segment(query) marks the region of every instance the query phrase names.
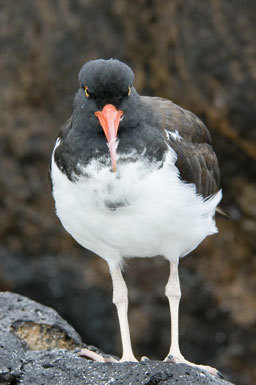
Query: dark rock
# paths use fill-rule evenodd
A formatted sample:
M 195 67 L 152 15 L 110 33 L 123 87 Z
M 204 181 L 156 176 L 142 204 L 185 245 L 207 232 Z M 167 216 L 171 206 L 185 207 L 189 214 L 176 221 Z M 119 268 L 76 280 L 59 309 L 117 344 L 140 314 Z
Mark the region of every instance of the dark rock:
M 76 331 L 53 310 L 19 295 L 6 292 L 0 294 L 0 306 L 1 310 L 0 323 L 0 384 L 13 385 L 33 385 L 37 384 L 58 385 L 115 385 L 155 385 L 159 384 L 174 385 L 190 385 L 194 384 L 201 385 L 225 385 L 232 384 L 211 375 L 199 369 L 182 364 L 178 365 L 156 361 L 148 361 L 137 363 L 104 364 L 94 362 L 78 356 L 78 352 L 83 345 Z
M 26 344 L 27 349 L 34 350 L 42 350 L 51 349 L 55 347 L 69 349 L 73 349 L 77 346 L 81 346 L 81 338 L 71 326 L 58 315 L 54 310 L 19 295 L 7 292 L 5 293 L 1 293 L 0 300 L 0 317 L 1 327 L 8 331 Z
M 113 351 L 113 346 L 115 338 L 115 334 L 119 333 L 118 326 L 118 322 L 115 308 L 112 303 L 111 282 L 110 275 L 106 281 L 104 271 L 98 271 L 98 279 L 92 279 L 92 264 L 95 258 L 74 258 L 62 255 L 61 257 L 47 256 L 33 258 L 27 264 L 27 258 L 20 256 L 11 256 L 3 250 L 0 249 L 0 274 L 4 275 L 6 281 L 5 285 L 9 291 L 17 292 L 47 306 L 52 307 L 61 314 L 61 316 L 76 328 L 84 340 L 90 344 L 94 344 L 106 351 Z M 97 277 L 97 261 L 94 276 Z

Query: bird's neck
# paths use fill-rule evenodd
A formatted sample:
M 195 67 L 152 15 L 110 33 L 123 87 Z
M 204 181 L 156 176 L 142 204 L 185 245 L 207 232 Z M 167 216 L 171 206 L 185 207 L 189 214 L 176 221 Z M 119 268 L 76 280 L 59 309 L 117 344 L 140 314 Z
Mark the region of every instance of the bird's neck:
M 117 156 L 128 160 L 142 158 L 146 159 L 151 162 L 157 161 L 158 162 L 163 160 L 167 147 L 162 133 L 159 129 L 159 122 L 154 114 L 138 95 L 131 100 L 124 107 L 124 116 L 119 126 L 118 133 L 118 141 Z M 71 130 L 68 135 L 64 140 L 66 143 L 62 153 L 65 154 L 65 148 L 68 155 L 66 159 L 72 159 L 73 165 L 78 164 L 85 166 L 93 160 L 98 159 L 106 159 L 106 164 L 109 157 L 109 150 L 104 132 L 94 114 L 96 108 L 90 110 L 90 106 L 85 103 L 77 103 L 74 110 Z

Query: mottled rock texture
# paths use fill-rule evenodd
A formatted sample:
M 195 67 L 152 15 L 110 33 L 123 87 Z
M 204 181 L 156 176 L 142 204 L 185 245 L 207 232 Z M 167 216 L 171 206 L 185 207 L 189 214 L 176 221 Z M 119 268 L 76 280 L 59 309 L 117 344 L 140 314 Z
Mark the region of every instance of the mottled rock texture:
M 0 187 L 0 289 L 16 291 L 57 309 L 79 332 L 86 342 L 94 344 L 111 353 L 120 354 L 119 331 L 114 308 L 111 303 L 111 284 L 106 266 L 103 261 L 77 246 L 61 227 L 56 218 L 47 175 L 47 168 L 51 150 L 59 127 L 70 115 L 73 95 L 77 87 L 77 72 L 87 59 L 117 57 L 132 65 L 136 75 L 136 87 L 141 93 L 166 97 L 199 115 L 210 129 L 222 172 L 223 206 L 235 217 L 232 222 L 218 217 L 219 234 L 208 239 L 191 255 L 181 261 L 181 280 L 183 295 L 181 307 L 181 346 L 184 354 L 189 360 L 210 364 L 227 374 L 238 385 L 250 385 L 256 383 L 255 359 L 256 355 L 256 257 L 256 129 L 255 106 L 256 76 L 255 23 L 256 3 L 252 0 L 169 1 L 147 0 L 128 1 L 86 0 L 25 0 L 18 2 L 2 1 L 0 9 L 0 148 L 1 154 Z M 130 261 L 125 271 L 130 292 L 130 317 L 133 340 L 137 356 L 146 355 L 154 359 L 163 358 L 169 347 L 169 320 L 168 305 L 164 297 L 164 286 L 167 280 L 168 264 L 160 259 L 146 261 Z
M 11 385 L 33 385 L 37 384 L 58 385 L 127 385 L 131 384 L 136 385 L 190 385 L 194 384 L 201 385 L 232 385 L 232 384 L 195 368 L 185 365 L 178 365 L 156 361 L 150 361 L 138 363 L 106 364 L 98 363 L 79 357 L 78 353 L 83 345 L 79 336 L 72 327 L 53 310 L 22 296 L 6 292 L 0 294 L 0 384 Z

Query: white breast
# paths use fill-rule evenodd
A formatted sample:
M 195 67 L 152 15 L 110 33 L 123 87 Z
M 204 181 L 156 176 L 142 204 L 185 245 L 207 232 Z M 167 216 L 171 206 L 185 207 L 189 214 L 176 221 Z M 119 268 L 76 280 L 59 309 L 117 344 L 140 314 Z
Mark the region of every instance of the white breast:
M 169 259 L 175 259 L 185 255 L 196 247 L 207 235 L 217 232 L 214 219 L 215 209 L 221 199 L 221 191 L 211 198 L 207 200 L 196 194 L 195 185 L 183 183 L 179 178 L 178 171 L 174 164 L 176 159 L 175 153 L 170 149 L 166 157 L 163 167 L 158 168 L 156 164 L 151 164 L 141 161 L 126 163 L 117 162 L 117 172 L 113 173 L 108 167 L 99 167 L 99 163 L 93 162 L 83 170 L 77 182 L 71 182 L 59 169 L 52 159 L 52 169 L 53 193 L 56 205 L 56 212 L 64 227 L 79 244 L 103 257 L 112 266 L 120 262 L 123 257 L 150 257 L 158 255 L 162 255 Z

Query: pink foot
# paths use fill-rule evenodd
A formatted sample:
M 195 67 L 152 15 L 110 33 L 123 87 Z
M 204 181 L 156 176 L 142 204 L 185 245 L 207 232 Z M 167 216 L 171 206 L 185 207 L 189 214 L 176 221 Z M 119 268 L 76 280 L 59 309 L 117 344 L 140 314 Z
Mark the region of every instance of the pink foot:
M 106 362 L 115 363 L 119 362 L 118 360 L 110 356 L 104 356 L 88 349 L 87 348 L 83 348 L 78 354 L 79 354 L 79 356 L 87 358 L 97 362 L 108 363 Z
M 169 355 L 165 358 L 164 362 L 169 362 L 177 364 L 184 363 L 191 366 L 196 367 L 200 369 L 204 370 L 213 375 L 219 377 L 223 379 L 224 378 L 222 374 L 216 369 L 210 366 L 204 365 L 198 365 L 186 360 L 181 354 L 181 356 L 177 356 L 175 357 L 171 355 Z

